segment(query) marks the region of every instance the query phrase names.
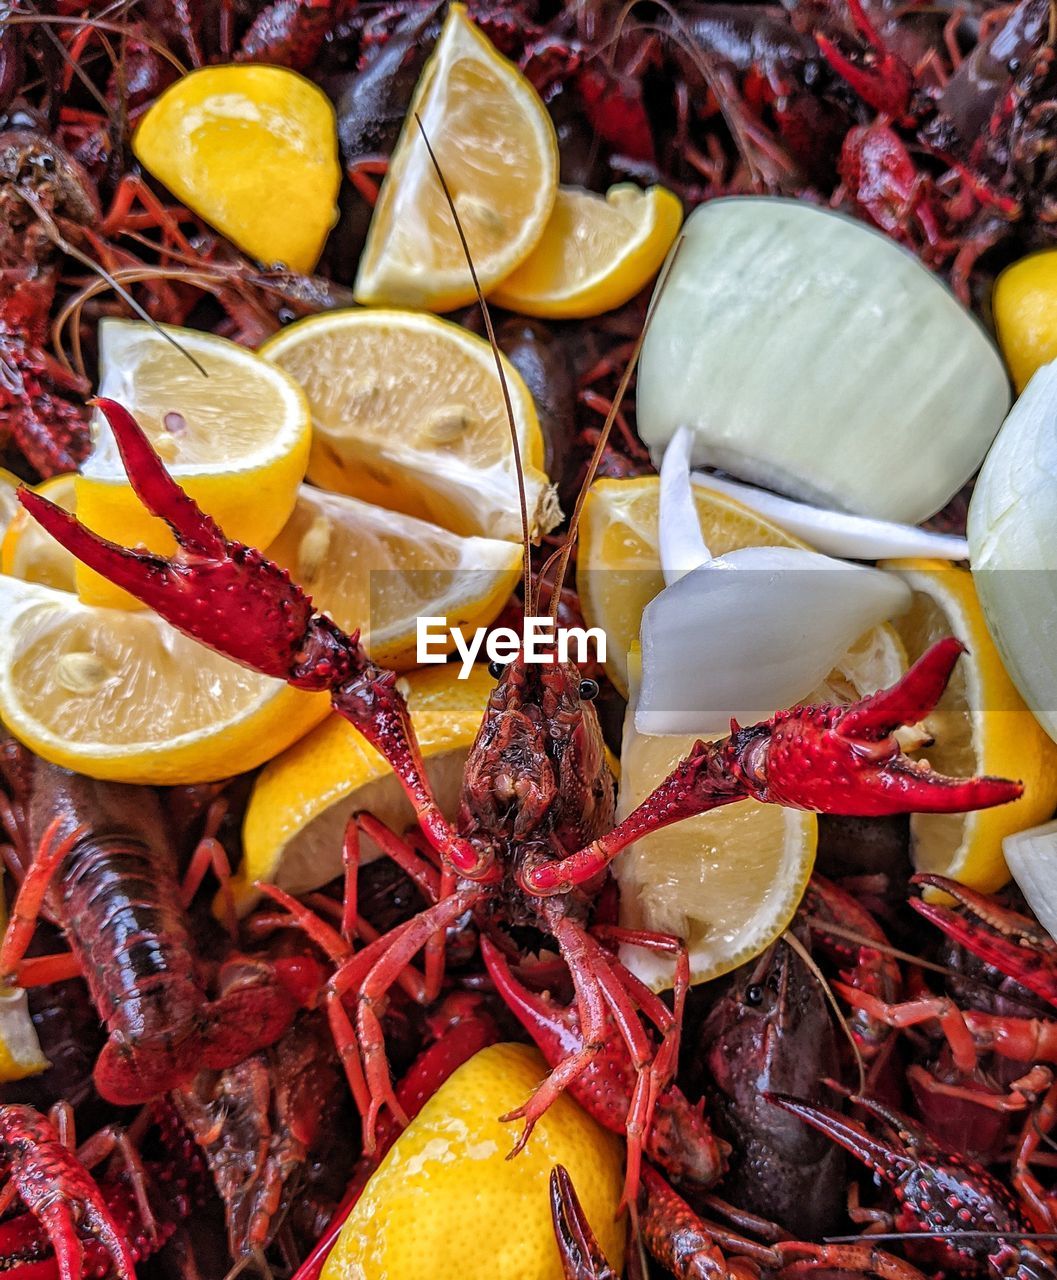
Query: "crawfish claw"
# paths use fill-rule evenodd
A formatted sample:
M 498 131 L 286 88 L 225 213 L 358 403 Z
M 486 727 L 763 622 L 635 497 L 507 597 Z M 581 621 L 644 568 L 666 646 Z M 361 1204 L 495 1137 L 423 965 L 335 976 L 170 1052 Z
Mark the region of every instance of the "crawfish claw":
M 101 1242 L 121 1280 L 135 1280 L 133 1253 L 127 1240 L 118 1227 L 97 1184 L 74 1153 L 63 1144 L 53 1123 L 30 1107 L 12 1104 L 0 1107 L 0 1162 L 9 1174 L 25 1206 L 45 1230 L 53 1249 L 62 1280 L 80 1280 L 84 1250 L 77 1228 L 83 1225 Z
M 1045 930 L 1031 919 L 998 903 L 991 898 L 944 876 L 922 873 L 913 877 L 912 883 L 942 890 L 955 899 L 969 915 L 963 915 L 949 907 L 917 899 L 910 900 L 912 907 L 951 938 L 982 960 L 1057 1007 L 1057 945 Z
M 567 1170 L 560 1164 L 556 1164 L 551 1171 L 549 1187 L 552 1219 L 565 1280 L 619 1280 L 604 1255 L 587 1220 Z
M 58 541 L 82 561 L 150 607 L 173 626 L 237 662 L 302 689 L 327 690 L 362 670 L 367 662 L 356 636 L 347 636 L 314 609 L 308 597 L 287 574 L 258 551 L 226 538 L 214 521 L 169 476 L 142 429 L 122 406 L 104 398 L 97 402 L 112 427 L 131 485 L 150 513 L 166 521 L 179 546 L 173 557 L 130 550 L 103 538 L 41 496 L 22 488 L 18 494 L 23 506 Z
M 954 778 L 936 772 L 925 762 L 905 756 L 893 732 L 899 727 L 919 721 L 935 707 L 964 648 L 954 637 L 935 643 L 896 684 L 847 707 L 802 707 L 779 713 L 765 725 L 739 730 L 732 739 L 747 756 L 746 778 L 751 794 L 762 800 L 820 812 L 866 817 L 909 812 L 953 813 L 985 808 L 1013 801 L 1023 793 L 1022 783 L 993 777 Z M 755 736 L 763 764 L 754 771 L 751 756 Z

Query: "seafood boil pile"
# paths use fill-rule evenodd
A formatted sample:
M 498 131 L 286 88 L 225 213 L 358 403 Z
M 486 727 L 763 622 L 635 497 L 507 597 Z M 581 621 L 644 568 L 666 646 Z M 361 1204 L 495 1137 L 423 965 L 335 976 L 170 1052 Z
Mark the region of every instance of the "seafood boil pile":
M 760 1280 L 807 1276 L 1057 1278 L 1057 410 L 1057 136 L 1053 5 L 804 0 L 772 4 L 650 0 L 270 0 L 11 0 L 0 8 L 0 1268 L 21 1280 L 226 1280 L 243 1272 L 297 1280 Z

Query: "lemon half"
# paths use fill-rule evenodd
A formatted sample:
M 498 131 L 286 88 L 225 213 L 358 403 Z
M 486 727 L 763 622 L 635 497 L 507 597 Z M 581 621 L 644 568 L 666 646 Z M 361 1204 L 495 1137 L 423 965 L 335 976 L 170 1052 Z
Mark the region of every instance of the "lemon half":
M 261 548 L 274 539 L 288 519 L 307 465 L 311 431 L 310 416 L 303 392 L 289 375 L 250 351 L 215 335 L 165 325 L 163 334 L 144 322 L 106 319 L 99 326 L 101 376 L 99 394 L 119 402 L 133 414 L 172 475 L 231 538 Z M 176 544 L 162 521 L 149 515 L 127 481 L 111 430 L 97 413 L 95 448 L 77 479 L 76 506 L 79 518 L 91 529 L 127 547 L 141 543 L 154 551 L 171 552 Z M 131 597 L 82 564 L 77 565 L 78 593 L 86 603 L 139 607 Z M 204 376 L 188 356 L 204 368 Z
M 44 759 L 93 777 L 150 785 L 188 784 L 219 779 L 256 767 L 304 734 L 328 713 L 329 696 L 293 690 L 285 682 L 256 674 L 224 658 L 178 632 L 154 614 L 85 606 L 72 594 L 0 575 L 0 716 L 11 732 Z
M 924 725 L 935 740 L 920 753 L 939 772 L 962 777 L 984 774 L 1023 780 L 1024 796 L 1009 804 L 965 814 L 912 814 L 910 821 L 912 855 L 916 869 L 950 876 L 986 894 L 995 891 L 1010 879 L 1002 851 L 1002 838 L 1046 821 L 1057 807 L 1057 746 L 1041 728 L 1013 686 L 987 628 L 970 572 L 937 560 L 907 560 L 890 562 L 916 593 L 911 611 L 893 621 L 905 643 L 910 660 L 915 660 L 936 640 L 952 634 L 969 647 L 956 666 L 944 695 Z
M 314 430 L 308 476 L 315 484 L 430 521 L 459 533 L 521 541 L 518 487 L 509 422 L 490 344 L 457 325 L 425 314 L 405 311 L 358 309 L 325 313 L 294 324 L 261 346 L 261 354 L 295 378 L 308 395 Z M 522 460 L 530 525 L 534 535 L 550 531 L 561 515 L 543 470 L 543 439 L 530 392 L 512 365 L 503 360 Z

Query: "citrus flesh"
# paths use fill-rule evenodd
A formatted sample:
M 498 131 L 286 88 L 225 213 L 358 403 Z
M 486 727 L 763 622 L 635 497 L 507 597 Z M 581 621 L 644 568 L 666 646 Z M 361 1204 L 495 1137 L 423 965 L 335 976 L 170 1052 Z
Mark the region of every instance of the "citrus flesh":
M 277 536 L 291 512 L 307 465 L 312 425 L 303 392 L 289 376 L 254 353 L 215 335 L 165 325 L 163 334 L 143 322 L 108 319 L 100 323 L 100 395 L 115 400 L 133 414 L 171 474 L 232 539 L 263 548 Z M 126 546 L 141 544 L 153 551 L 172 553 L 176 543 L 164 522 L 149 515 L 126 479 L 112 432 L 97 413 L 95 446 L 76 482 L 76 510 L 87 527 Z M 139 608 L 130 596 L 78 562 L 77 591 L 86 603 Z M 206 371 L 205 377 L 190 357 Z
M 31 582 L 66 591 L 76 590 L 76 559 L 63 547 L 19 505 L 0 540 L 0 572 Z M 67 511 L 76 510 L 76 478 L 71 472 L 42 482 L 34 490 Z
M 311 408 L 314 435 L 307 476 L 316 485 L 425 519 L 461 534 L 521 541 L 521 525 L 517 475 L 506 408 L 490 344 L 452 323 L 409 311 L 360 309 L 322 314 L 289 327 L 264 344 L 260 353 L 303 386 Z M 529 521 L 533 535 L 548 532 L 561 516 L 543 470 L 543 439 L 530 392 L 511 365 L 503 360 L 524 471 Z
M 942 561 L 907 560 L 890 562 L 916 593 L 911 611 L 894 621 L 912 661 L 940 638 L 953 634 L 967 646 L 937 707 L 925 720 L 925 729 L 934 740 L 919 753 L 939 772 L 962 777 L 983 774 L 1023 780 L 1024 796 L 1009 804 L 965 814 L 912 814 L 910 821 L 912 858 L 917 869 L 949 876 L 982 892 L 991 893 L 1009 881 L 1009 874 L 1002 852 L 1002 838 L 1048 820 L 1057 805 L 1057 746 L 1037 723 L 1012 684 L 986 626 L 970 572 Z
M 643 290 L 660 268 L 677 234 L 682 220 L 682 207 L 676 195 L 658 186 L 644 190 L 632 184 L 618 184 L 604 195 L 576 188 L 559 187 L 555 204 L 541 239 L 526 261 L 491 292 L 491 299 L 512 310 L 539 317 L 561 319 L 595 316 L 620 306 Z
M 355 283 L 356 300 L 364 304 L 413 306 L 443 312 L 471 303 L 476 295 L 456 226 L 425 142 L 430 144 L 455 205 L 481 287 L 486 293 L 524 260 L 541 238 L 555 200 L 558 182 L 558 150 L 555 129 L 537 92 L 514 64 L 503 58 L 467 16 L 465 5 L 453 3 L 434 51 L 423 69 L 379 194 Z

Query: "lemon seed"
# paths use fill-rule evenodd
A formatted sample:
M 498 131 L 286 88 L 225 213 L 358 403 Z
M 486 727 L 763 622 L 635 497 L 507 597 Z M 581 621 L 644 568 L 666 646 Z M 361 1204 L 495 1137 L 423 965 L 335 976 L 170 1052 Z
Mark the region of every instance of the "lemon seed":
M 473 422 L 473 416 L 468 408 L 462 405 L 449 405 L 436 410 L 426 421 L 424 433 L 429 442 L 440 445 L 450 444 L 463 435 Z
M 94 693 L 106 682 L 110 675 L 109 669 L 96 654 L 84 651 L 74 651 L 61 655 L 56 664 L 56 679 L 61 686 L 72 694 L 87 695 Z

